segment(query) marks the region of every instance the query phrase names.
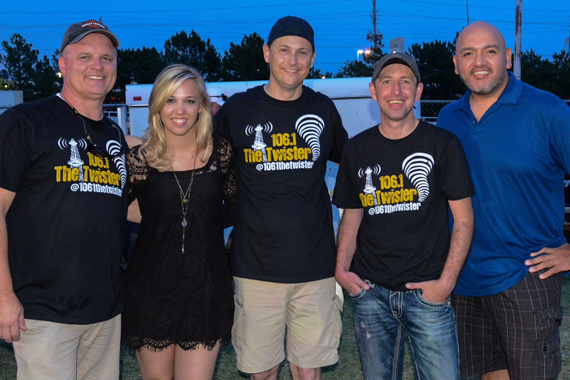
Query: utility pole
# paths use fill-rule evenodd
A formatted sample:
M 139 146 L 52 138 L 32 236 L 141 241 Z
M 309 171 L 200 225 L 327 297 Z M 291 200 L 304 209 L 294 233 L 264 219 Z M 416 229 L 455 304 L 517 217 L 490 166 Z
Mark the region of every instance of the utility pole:
M 516 19 L 515 42 L 515 49 L 514 62 L 513 73 L 517 79 L 521 80 L 521 62 L 522 54 L 521 50 L 522 40 L 522 0 L 516 0 Z
M 565 47 L 569 50 L 566 50 L 566 61 L 567 59 L 569 66 L 570 64 L 570 33 L 568 33 L 568 39 L 567 37 L 565 44 L 564 42 L 564 47 Z
M 373 12 L 371 16 L 372 17 L 373 27 L 373 31 L 372 33 L 368 33 L 367 38 L 367 40 L 373 42 L 374 46 L 374 50 L 376 51 L 382 43 L 383 35 L 378 33 L 377 30 L 377 24 L 378 20 L 377 19 L 376 0 L 372 0 L 373 6 Z

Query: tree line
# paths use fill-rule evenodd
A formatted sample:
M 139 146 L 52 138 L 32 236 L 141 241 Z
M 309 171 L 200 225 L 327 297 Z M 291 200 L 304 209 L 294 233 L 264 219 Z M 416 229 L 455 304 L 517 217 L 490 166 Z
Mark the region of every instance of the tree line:
M 262 55 L 263 39 L 257 32 L 244 36 L 240 44 L 231 43 L 230 48 L 221 55 L 208 39 L 203 39 L 193 29 L 190 33 L 178 32 L 165 42 L 164 49 L 160 51 L 153 47 L 145 47 L 134 49 L 118 49 L 118 75 L 115 87 L 107 97 L 106 103 L 123 103 L 125 85 L 135 83 L 152 83 L 160 71 L 169 64 L 182 63 L 196 68 L 208 82 L 267 80 L 270 73 Z M 42 98 L 58 92 L 62 84 L 62 78 L 58 76 L 58 49 L 53 56 L 40 58 L 39 52 L 19 34 L 14 34 L 9 40 L 1 43 L 4 54 L 0 54 L 0 62 L 4 67 L 0 72 L 0 90 L 23 90 L 25 102 Z M 451 100 L 459 98 L 465 91 L 464 85 L 455 73 L 452 58 L 455 51 L 455 41 L 436 41 L 410 45 L 407 52 L 417 58 L 424 85 L 423 100 Z M 570 62 L 568 53 L 563 50 L 554 54 L 552 60 L 543 59 L 532 50 L 522 53 L 521 74 L 523 81 L 541 89 L 551 92 L 564 99 L 570 99 Z M 384 55 L 381 48 L 371 49 L 369 54 L 364 54 L 362 60 L 347 61 L 337 73 L 323 72 L 313 67 L 308 78 L 335 78 L 368 77 L 372 75 L 374 62 Z

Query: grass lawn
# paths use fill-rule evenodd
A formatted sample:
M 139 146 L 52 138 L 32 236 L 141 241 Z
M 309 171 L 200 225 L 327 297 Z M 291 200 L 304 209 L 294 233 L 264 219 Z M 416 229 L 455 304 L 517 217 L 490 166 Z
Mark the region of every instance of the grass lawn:
M 351 298 L 345 294 L 345 302 L 343 316 L 343 334 L 339 350 L 340 358 L 338 364 L 323 369 L 323 380 L 359 380 L 363 379 L 354 330 Z M 246 375 L 238 373 L 235 364 L 234 348 L 226 347 L 221 350 L 216 368 L 215 380 L 229 380 L 233 379 L 240 380 L 250 378 Z M 0 380 L 16 380 L 16 367 L 11 346 L 0 340 Z M 563 368 L 559 379 L 570 379 L 570 315 L 565 315 L 561 330 Z M 141 379 L 134 352 L 123 347 L 121 354 L 121 380 Z M 562 299 L 562 304 L 567 313 L 570 309 L 570 276 L 564 280 Z M 406 355 L 404 379 L 411 380 L 415 379 L 409 357 L 409 349 Z M 287 366 L 283 364 L 279 376 L 279 380 L 288 380 L 292 378 Z

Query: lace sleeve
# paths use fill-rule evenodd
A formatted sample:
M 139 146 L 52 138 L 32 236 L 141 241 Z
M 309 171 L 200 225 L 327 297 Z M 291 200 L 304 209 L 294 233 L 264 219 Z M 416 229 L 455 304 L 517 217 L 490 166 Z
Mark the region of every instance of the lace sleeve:
M 127 156 L 128 184 L 128 198 L 129 204 L 136 199 L 136 192 L 138 185 L 145 181 L 148 175 L 149 168 L 143 160 L 139 156 L 139 151 L 140 145 L 132 148 L 128 151 Z
M 233 217 L 236 204 L 236 190 L 235 161 L 233 155 L 233 150 L 230 144 L 227 140 L 223 139 L 222 138 L 220 146 L 220 164 L 222 171 L 225 175 L 224 192 L 224 201 L 225 205 L 224 212 L 224 226 L 227 227 L 232 225 Z

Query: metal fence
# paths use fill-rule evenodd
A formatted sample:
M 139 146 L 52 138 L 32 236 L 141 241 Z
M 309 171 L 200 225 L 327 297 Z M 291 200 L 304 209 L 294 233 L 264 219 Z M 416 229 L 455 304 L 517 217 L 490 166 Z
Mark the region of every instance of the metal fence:
M 435 124 L 437 120 L 439 113 L 444 106 L 453 102 L 453 100 L 420 100 L 421 108 L 421 120 Z
M 105 115 L 117 123 L 122 128 L 124 133 L 129 134 L 130 130 L 129 125 L 129 121 L 128 108 L 126 104 L 103 104 L 103 111 Z

